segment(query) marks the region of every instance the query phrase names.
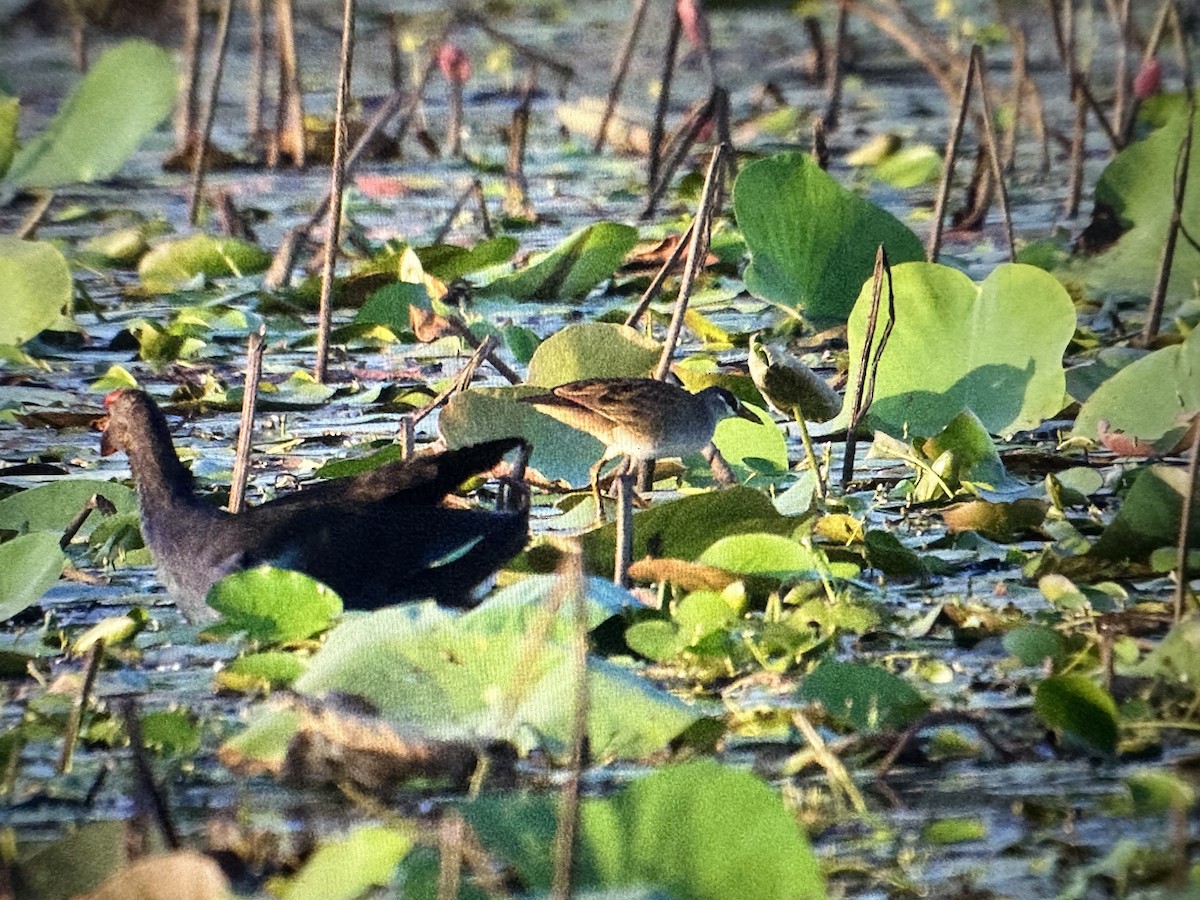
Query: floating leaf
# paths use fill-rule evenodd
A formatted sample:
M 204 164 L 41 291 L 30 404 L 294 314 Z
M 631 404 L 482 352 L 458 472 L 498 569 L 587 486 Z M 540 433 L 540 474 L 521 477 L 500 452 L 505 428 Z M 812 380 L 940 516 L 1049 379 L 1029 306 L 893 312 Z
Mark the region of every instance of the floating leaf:
M 932 844 L 943 845 L 985 840 L 988 832 L 986 824 L 982 819 L 963 817 L 959 818 L 942 818 L 929 823 L 922 828 L 921 835 L 922 839 Z
M 72 281 L 69 267 L 61 252 L 53 244 L 39 241 L 28 241 L 0 235 L 0 294 L 4 299 L 4 314 L 0 319 L 0 344 L 20 345 L 55 323 L 70 304 L 72 292 Z
M 745 274 L 746 287 L 753 295 L 801 309 L 812 320 L 836 322 L 845 321 L 873 268 L 877 245 L 883 243 L 893 264 L 924 258 L 924 249 L 914 234 L 890 214 L 842 187 L 805 154 L 790 152 L 749 164 L 742 169 L 734 185 L 734 208 L 752 257 Z
M 523 437 L 533 446 L 529 465 L 551 480 L 561 479 L 571 484 L 586 484 L 589 470 L 604 452 L 603 445 L 590 435 L 541 414 L 528 404 L 517 402 L 517 395 L 542 392 L 525 388 L 519 391 L 508 389 L 475 389 L 455 394 L 441 413 L 438 422 L 439 431 L 450 449 L 454 449 L 504 437 Z
M 512 741 L 523 753 L 538 747 L 557 757 L 567 750 L 574 709 L 575 662 L 571 647 L 569 617 L 563 617 L 533 657 L 527 651 L 527 619 L 503 608 L 497 617 L 481 609 L 461 619 L 428 604 L 388 608 L 345 623 L 334 630 L 294 689 L 317 696 L 331 691 L 362 696 L 384 717 L 394 722 L 414 725 L 440 737 L 492 738 Z M 598 758 L 641 757 L 660 750 L 698 717 L 689 707 L 625 669 L 603 660 L 588 658 L 590 698 L 588 728 L 591 750 Z M 520 582 L 509 590 L 547 591 L 549 578 L 523 589 Z
M 132 39 L 109 50 L 99 58 L 69 96 L 48 128 L 20 150 L 7 174 L 6 184 L 16 188 L 45 187 L 106 179 L 114 176 L 142 141 L 170 113 L 176 94 L 176 68 L 169 52 L 146 41 Z
M 648 377 L 661 356 L 662 346 L 629 326 L 606 323 L 582 323 L 567 326 L 552 334 L 539 344 L 530 359 L 527 383 L 548 388 L 581 379 L 603 377 Z
M 1162 465 L 1152 465 L 1140 471 L 1128 491 L 1116 516 L 1093 546 L 1092 554 L 1103 559 L 1144 559 L 1154 550 L 1163 546 L 1175 546 L 1179 536 L 1183 500 L 1190 484 L 1185 469 Z M 1188 539 L 1190 546 L 1200 546 L 1200 490 L 1193 497 Z
M 1099 424 L 1106 421 L 1105 431 L 1124 433 L 1127 438 L 1149 444 L 1160 453 L 1172 451 L 1186 432 L 1190 418 L 1200 412 L 1200 328 L 1192 330 L 1183 343 L 1165 347 L 1135 361 L 1118 371 L 1096 389 L 1083 404 L 1075 423 L 1074 435 L 1100 440 Z
M 693 560 L 718 539 L 733 534 L 764 531 L 790 535 L 795 528 L 795 522 L 777 512 L 769 498 L 761 491 L 739 486 L 725 490 L 692 495 L 657 504 L 647 510 L 635 513 L 633 558 L 637 560 L 649 555 L 671 559 Z M 581 539 L 587 571 L 611 573 L 615 551 L 615 523 L 587 532 Z
M 1074 675 L 1048 677 L 1037 686 L 1034 702 L 1034 711 L 1044 724 L 1068 737 L 1106 755 L 1115 751 L 1118 733 L 1117 707 L 1110 694 L 1085 676 Z
M 143 257 L 138 268 L 139 275 L 146 290 L 157 293 L 164 293 L 176 290 L 190 283 L 198 277 L 211 278 L 252 274 L 265 270 L 271 261 L 271 255 L 256 245 L 237 238 L 198 234 L 159 244 Z
M 424 271 L 446 282 L 503 263 L 512 258 L 519 246 L 517 239 L 510 236 L 499 236 L 482 241 L 470 248 L 441 244 L 414 249 Z
M 616 888 L 656 887 L 670 896 L 698 900 L 821 900 L 825 895 L 819 867 L 803 832 L 774 790 L 752 773 L 724 766 L 714 760 L 700 760 L 670 767 L 642 776 L 611 797 L 584 799 L 580 813 L 576 886 L 609 890 L 603 896 L 611 896 Z M 549 888 L 552 875 L 550 848 L 555 826 L 554 804 L 551 798 L 514 799 L 484 796 L 460 808 L 490 853 L 521 873 L 523 883 L 534 888 Z
M 20 102 L 18 98 L 5 96 L 0 93 L 0 180 L 7 174 L 19 146 L 18 131 L 20 112 Z
M 1096 184 L 1096 216 L 1115 220 L 1126 230 L 1115 243 L 1098 256 L 1070 264 L 1068 271 L 1081 271 L 1091 292 L 1104 296 L 1127 296 L 1142 299 L 1149 295 L 1156 280 L 1169 225 L 1180 149 L 1188 124 L 1188 104 L 1180 102 L 1164 124 L 1145 138 L 1126 147 L 1107 166 Z M 1168 298 L 1178 300 L 1194 295 L 1194 283 L 1200 276 L 1200 252 L 1184 239 L 1176 246 L 1168 286 Z M 1200 233 L 1200 204 L 1185 202 L 1182 209 L 1182 226 L 1190 235 Z M 1200 153 L 1192 152 L 1188 177 L 1192 183 L 1200 183 Z
M 58 580 L 66 560 L 56 537 L 49 532 L 34 532 L 0 544 L 0 621 L 5 621 L 35 603 Z
M 875 666 L 826 660 L 804 678 L 797 693 L 802 701 L 820 703 L 828 716 L 854 730 L 864 732 L 901 728 L 913 721 L 924 712 L 928 705 L 908 682 L 886 670 Z
M 366 894 L 370 889 L 389 886 L 397 867 L 414 845 L 415 829 L 365 825 L 356 827 L 343 838 L 322 843 L 297 874 L 287 880 L 281 895 L 288 900 L 353 900 Z
M 293 652 L 269 651 L 240 656 L 221 669 L 216 676 L 218 689 L 244 692 L 261 692 L 290 686 L 303 672 L 305 667 Z
M 370 295 L 356 313 L 352 321 L 357 324 L 369 323 L 386 325 L 395 335 L 410 329 L 410 310 L 412 306 L 427 307 L 430 301 L 425 285 L 406 282 L 395 282 L 383 286 Z
M 795 540 L 781 535 L 765 533 L 733 534 L 716 541 L 701 554 L 698 562 L 740 574 L 765 576 L 788 580 L 803 578 L 818 578 L 822 572 L 840 577 L 853 577 L 858 574 L 858 568 L 850 563 L 829 564 L 822 552 L 805 547 Z
M 1065 386 L 1062 355 L 1075 330 L 1075 312 L 1070 297 L 1060 283 L 1042 270 L 1022 264 L 1001 264 L 978 286 L 958 270 L 930 263 L 906 263 L 893 267 L 896 322 L 878 369 L 869 423 L 893 435 L 935 435 L 966 409 L 971 409 L 989 432 L 1004 435 L 1036 426 L 1063 407 Z M 872 287 L 866 284 L 847 323 L 851 364 L 848 383 L 855 384 L 862 354 Z M 848 396 L 844 410 L 824 431 L 847 427 L 852 399 Z M 887 304 L 882 303 L 876 345 L 884 332 Z
M 608 222 L 600 222 L 585 227 L 568 237 L 555 248 L 521 271 L 497 279 L 480 290 L 480 296 L 506 296 L 517 300 L 540 301 L 570 301 L 582 299 L 603 280 L 610 277 L 636 243 L 638 231 L 631 226 Z
M 300 572 L 263 566 L 232 573 L 214 584 L 209 592 L 205 602 L 223 616 L 222 628 L 231 631 L 244 631 L 254 640 L 270 643 L 302 640 L 325 630 L 342 611 L 342 602 L 336 593 L 316 580 Z
M 93 495 L 99 494 L 114 504 L 119 515 L 137 510 L 137 495 L 133 490 L 119 483 L 84 479 L 61 479 L 16 493 L 0 500 L 0 529 L 15 531 L 45 531 L 62 533 Z M 87 536 L 98 525 L 102 517 L 93 511 L 78 533 Z
M 1066 639 L 1052 627 L 1041 625 L 1025 625 L 1008 632 L 1002 640 L 1005 650 L 1019 659 L 1023 666 L 1041 666 L 1047 661 L 1055 665 L 1061 660 L 1066 649 Z

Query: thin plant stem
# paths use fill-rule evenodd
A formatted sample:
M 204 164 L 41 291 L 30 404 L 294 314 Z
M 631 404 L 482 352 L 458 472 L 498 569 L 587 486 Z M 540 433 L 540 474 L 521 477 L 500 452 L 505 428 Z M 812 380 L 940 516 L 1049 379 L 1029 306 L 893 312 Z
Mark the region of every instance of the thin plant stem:
M 247 352 L 247 366 L 244 380 L 243 399 L 236 452 L 231 481 L 228 508 L 229 512 L 236 514 L 240 512 L 243 505 L 248 477 L 258 385 L 261 376 L 263 355 L 265 347 L 265 324 L 249 336 Z
M 628 571 L 632 562 L 633 546 L 633 513 L 634 473 L 626 471 L 617 476 L 616 482 L 617 490 L 616 517 L 616 544 L 613 582 L 620 587 L 628 587 L 629 581 Z
M 1004 231 L 1011 261 L 1015 261 L 1016 257 L 1015 241 L 1001 157 L 993 121 L 985 61 L 981 47 L 977 43 L 972 49 L 972 57 L 983 114 L 983 133 L 991 163 L 992 175 L 995 180 Z
M 293 167 L 304 168 L 306 161 L 303 103 L 295 36 L 294 0 L 274 0 L 275 22 L 275 40 L 279 66 L 275 133 L 268 151 L 268 164 L 273 167 L 278 166 L 286 134 L 291 151 Z
M 678 242 L 654 276 L 644 292 L 635 308 L 631 311 L 624 324 L 630 327 L 637 327 L 638 323 L 650 304 L 659 294 L 666 279 L 678 263 L 690 243 L 695 224 L 694 220 L 680 237 Z
M 1189 538 L 1190 525 L 1193 515 L 1193 506 L 1200 484 L 1200 416 L 1194 416 L 1191 424 L 1192 438 L 1187 475 L 1187 482 L 1181 506 L 1181 521 L 1177 545 L 1176 580 L 1174 602 L 1174 620 L 1177 625 L 1181 621 L 1188 602 L 1189 589 L 1188 572 Z
M 876 376 L 880 362 L 895 323 L 894 295 L 890 267 L 885 249 L 882 244 L 878 248 L 872 280 L 872 299 L 865 332 L 863 350 L 859 362 L 859 369 L 854 388 L 851 419 L 848 427 L 841 482 L 844 488 L 852 479 L 857 438 L 856 431 L 873 400 Z M 878 322 L 884 277 L 888 281 L 888 321 L 876 346 L 875 339 Z
M 940 255 L 946 209 L 953 177 L 958 149 L 961 143 L 971 95 L 975 59 L 973 55 L 969 61 L 967 73 L 963 80 L 954 124 L 948 139 L 944 155 L 942 171 L 933 211 L 933 226 L 927 246 L 927 261 L 936 263 Z
M 1161 323 L 1177 245 L 1182 223 L 1182 216 L 1187 189 L 1197 110 L 1194 91 L 1189 89 L 1188 122 L 1176 156 L 1172 208 L 1155 283 L 1151 293 L 1147 317 L 1141 337 L 1143 345 L 1148 345 L 1158 333 Z
M 165 796 L 154 778 L 150 759 L 143 740 L 140 719 L 136 701 L 131 695 L 117 699 L 133 760 L 139 788 L 150 801 L 152 810 L 164 840 L 170 849 L 175 850 L 181 848 L 181 841 Z
M 265 15 L 264 0 L 247 0 L 250 19 L 250 46 L 246 92 L 246 125 L 251 143 L 257 143 L 262 127 L 262 114 L 266 59 L 265 36 Z
M 644 23 L 647 10 L 649 5 L 648 0 L 634 0 L 633 11 L 622 49 L 617 59 L 605 106 L 592 149 L 595 155 L 601 153 L 606 142 L 608 127 L 620 97 L 627 74 L 632 55 Z
M 817 494 L 822 501 L 827 500 L 827 490 L 821 464 L 817 458 L 807 422 L 800 407 L 796 405 L 793 409 L 793 415 L 798 425 L 802 442 L 808 461 L 814 472 L 816 483 Z
M 90 648 L 85 666 L 83 682 L 70 711 L 64 735 L 64 743 L 57 766 L 57 774 L 62 775 L 70 772 L 72 768 L 74 751 L 80 731 L 83 716 L 87 708 L 104 654 L 105 646 L 105 638 L 98 638 Z
M 203 189 L 208 152 L 223 75 L 228 46 L 233 0 L 223 0 L 220 9 L 213 53 L 214 60 L 208 95 L 203 108 L 199 132 L 193 152 L 191 189 L 189 197 L 188 212 L 189 221 L 194 227 L 198 222 L 200 202 Z
M 572 654 L 575 672 L 574 697 L 571 727 L 569 769 L 560 794 L 557 826 L 553 846 L 553 872 L 550 896 L 553 900 L 569 900 L 573 896 L 572 887 L 573 862 L 579 821 L 580 787 L 587 756 L 587 730 L 590 701 L 587 656 L 588 611 L 583 579 L 581 555 L 578 550 L 570 555 L 569 570 L 566 574 L 573 610 Z
M 827 131 L 836 131 L 839 125 L 843 83 L 843 73 L 842 58 L 846 40 L 848 13 L 846 0 L 838 0 L 832 49 L 825 56 L 825 83 L 826 103 L 824 112 L 820 119 Z
M 728 148 L 723 143 L 713 150 L 693 225 L 691 238 L 688 245 L 688 253 L 672 318 L 665 337 L 662 354 L 654 373 L 655 379 L 664 380 L 669 372 L 671 362 L 680 334 L 693 287 L 707 257 L 711 225 L 716 212 L 722 180 L 721 173 L 724 155 Z
M 326 242 L 321 275 L 320 305 L 314 378 L 320 383 L 325 383 L 327 376 L 329 342 L 332 314 L 334 275 L 341 229 L 342 197 L 344 185 L 347 149 L 347 130 L 350 100 L 350 88 L 354 49 L 356 0 L 343 0 L 342 42 L 341 47 L 337 98 L 335 115 L 334 142 Z
M 670 23 L 660 78 L 660 87 L 656 104 L 650 139 L 648 171 L 648 184 L 651 190 L 658 184 L 663 150 L 662 144 L 665 133 L 665 122 L 668 109 L 682 26 L 674 4 L 671 4 Z
M 181 153 L 186 152 L 196 138 L 198 109 L 198 87 L 200 71 L 200 48 L 202 40 L 203 22 L 201 11 L 201 0 L 186 0 L 181 4 L 182 12 L 183 42 L 180 52 L 182 74 L 174 118 L 174 126 L 176 150 Z

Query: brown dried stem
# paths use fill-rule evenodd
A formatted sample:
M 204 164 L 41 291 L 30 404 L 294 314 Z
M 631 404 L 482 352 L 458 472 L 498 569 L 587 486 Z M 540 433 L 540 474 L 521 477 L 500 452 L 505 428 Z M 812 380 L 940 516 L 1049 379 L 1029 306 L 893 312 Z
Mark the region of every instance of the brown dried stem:
M 1199 415 L 1193 417 L 1191 428 L 1192 436 L 1187 482 L 1181 506 L 1181 521 L 1177 545 L 1176 578 L 1174 601 L 1174 621 L 1177 625 L 1182 619 L 1184 611 L 1188 605 L 1189 587 L 1188 574 L 1189 534 L 1193 513 L 1193 506 L 1200 484 L 1200 424 Z
M 224 69 L 228 46 L 233 0 L 223 0 L 220 9 L 215 40 L 213 70 L 202 114 L 199 132 L 193 151 L 192 176 L 188 208 L 189 222 L 194 226 L 198 221 L 200 202 L 204 181 L 207 156 Z
M 876 378 L 881 359 L 895 324 L 895 311 L 894 292 L 890 266 L 885 248 L 882 244 L 878 247 L 872 280 L 872 299 L 866 326 L 863 348 L 854 389 L 851 418 L 848 427 L 841 482 L 844 488 L 852 480 L 858 427 L 873 401 Z M 888 320 L 877 345 L 875 339 L 882 294 L 883 280 L 886 276 L 888 286 Z
M 663 149 L 662 145 L 666 129 L 665 122 L 668 109 L 682 26 L 674 5 L 671 4 L 670 24 L 660 77 L 660 90 L 656 101 L 655 114 L 651 130 L 648 169 L 648 183 L 652 189 L 658 182 Z
M 667 258 L 660 267 L 643 293 L 638 303 L 628 316 L 624 324 L 630 327 L 637 327 L 638 323 L 651 303 L 659 294 L 666 279 L 677 264 L 689 245 L 696 221 L 693 219 Z
M 334 147 L 328 208 L 327 233 L 321 280 L 320 304 L 314 377 L 320 384 L 326 381 L 332 311 L 332 299 L 334 275 L 341 229 L 342 196 L 344 184 L 347 149 L 347 130 L 350 101 L 350 87 L 355 38 L 355 20 L 356 0 L 343 0 L 342 38 L 334 129 Z
M 643 26 L 648 5 L 648 0 L 634 0 L 633 12 L 622 49 L 614 67 L 613 79 L 608 92 L 605 108 L 600 121 L 596 138 L 592 149 L 595 155 L 601 153 L 606 141 L 608 127 L 617 104 L 621 95 L 634 49 Z
M 105 638 L 98 638 L 90 649 L 84 671 L 84 679 L 70 711 L 64 735 L 64 743 L 57 766 L 57 774 L 62 775 L 71 772 L 73 760 L 73 754 L 81 727 L 83 715 L 87 708 L 104 654 Z
M 198 89 L 200 70 L 200 49 L 203 28 L 201 10 L 201 0 L 187 0 L 182 5 L 183 42 L 181 48 L 181 64 L 182 76 L 175 110 L 174 125 L 176 151 L 182 153 L 192 146 L 197 137 Z
M 1010 255 L 1010 261 L 1015 261 L 1016 255 L 1015 242 L 1006 186 L 1003 173 L 1003 166 L 994 127 L 987 75 L 987 68 L 981 47 L 977 44 L 972 47 L 971 55 L 979 91 L 980 100 L 983 112 L 983 134 L 991 164 L 992 175 L 995 180 L 1005 235 Z
M 261 374 L 264 349 L 265 324 L 249 336 L 247 352 L 247 366 L 244 379 L 243 398 L 235 459 L 231 480 L 228 511 L 237 515 L 243 506 L 248 477 L 258 385 Z
M 961 143 L 972 90 L 972 77 L 976 59 L 972 55 L 962 85 L 954 125 L 946 145 L 941 176 L 933 210 L 933 227 L 927 247 L 927 261 L 937 262 L 940 252 L 943 233 L 945 213 L 948 202 L 958 150 Z
M 663 350 L 653 376 L 660 381 L 666 378 L 681 331 L 694 283 L 704 265 L 708 251 L 712 221 L 717 213 L 720 200 L 724 157 L 728 150 L 727 144 L 719 144 L 712 153 L 696 215 L 693 221 L 692 232 L 678 296 L 664 342 Z
M 846 38 L 848 14 L 846 0 L 838 0 L 833 46 L 830 52 L 825 55 L 825 81 L 826 103 L 825 110 L 820 120 L 827 131 L 835 131 L 839 123 L 843 81 L 842 76 L 842 60 Z
M 275 133 L 268 149 L 268 166 L 279 166 L 282 147 L 288 145 L 291 151 L 293 167 L 303 168 L 306 164 L 303 98 L 296 47 L 293 0 L 275 0 L 275 40 L 279 63 L 278 92 Z

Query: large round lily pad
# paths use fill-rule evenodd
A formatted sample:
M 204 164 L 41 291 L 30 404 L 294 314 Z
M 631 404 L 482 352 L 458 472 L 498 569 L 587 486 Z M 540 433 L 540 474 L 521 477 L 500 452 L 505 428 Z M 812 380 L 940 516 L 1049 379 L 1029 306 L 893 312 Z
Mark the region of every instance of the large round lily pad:
M 1075 310 L 1067 292 L 1054 277 L 1040 269 L 1024 264 L 1000 264 L 979 286 L 958 270 L 937 264 L 916 262 L 897 265 L 893 270 L 896 321 L 879 366 L 868 424 L 893 435 L 933 436 L 966 409 L 972 410 L 990 433 L 1006 435 L 1033 427 L 1059 411 L 1064 404 L 1065 378 L 1061 357 L 1076 328 Z M 865 283 L 848 323 L 851 366 L 848 384 L 856 383 L 871 302 L 871 285 Z M 852 399 L 849 391 L 843 413 L 821 430 L 846 426 Z M 875 334 L 876 347 L 885 329 L 888 308 L 884 297 Z

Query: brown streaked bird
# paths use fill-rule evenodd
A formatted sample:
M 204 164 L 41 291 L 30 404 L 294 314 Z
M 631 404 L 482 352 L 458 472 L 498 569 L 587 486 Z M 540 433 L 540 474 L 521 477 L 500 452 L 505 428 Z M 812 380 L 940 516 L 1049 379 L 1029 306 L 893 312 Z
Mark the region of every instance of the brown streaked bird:
M 368 609 L 399 602 L 429 598 L 450 606 L 474 605 L 473 590 L 526 545 L 528 534 L 527 494 L 511 512 L 448 508 L 439 504 L 467 478 L 497 466 L 505 453 L 524 443 L 517 439 L 496 440 L 469 447 L 386 464 L 361 475 L 324 482 L 232 515 L 194 493 L 192 475 L 177 458 L 165 417 L 148 395 L 138 390 L 121 389 L 105 397 L 109 414 L 101 442 L 102 454 L 126 451 L 139 496 L 143 537 L 154 558 L 159 576 L 188 619 L 212 617 L 205 601 L 210 586 L 229 573 L 263 564 L 299 571 L 321 581 L 338 593 L 348 608 Z
M 595 437 L 605 445 L 605 453 L 591 470 L 589 479 L 596 502 L 599 517 L 603 517 L 599 487 L 600 471 L 607 460 L 623 455 L 633 464 L 658 458 L 681 456 L 702 450 L 711 440 L 718 421 L 735 415 L 759 424 L 757 417 L 743 407 L 734 395 L 724 388 L 712 386 L 693 394 L 674 384 L 650 378 L 593 378 L 571 382 L 552 388 L 549 393 L 522 397 L 521 401 L 531 405 L 540 412 Z

